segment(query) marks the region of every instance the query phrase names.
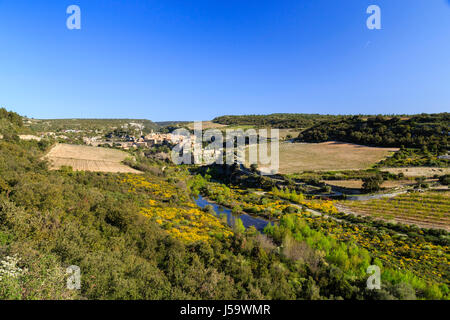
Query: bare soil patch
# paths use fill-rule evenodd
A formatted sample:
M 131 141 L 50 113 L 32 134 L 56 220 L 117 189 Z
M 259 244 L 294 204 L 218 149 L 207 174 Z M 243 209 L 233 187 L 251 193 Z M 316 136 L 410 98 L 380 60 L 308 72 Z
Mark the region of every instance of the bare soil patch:
M 40 137 L 33 135 L 19 135 L 19 138 L 22 140 L 33 140 L 40 141 L 41 139 Z
M 396 174 L 402 173 L 406 176 L 411 177 L 431 177 L 435 175 L 443 175 L 450 174 L 450 168 L 446 168 L 418 167 L 406 167 L 404 168 L 383 168 L 382 171 L 385 171 Z

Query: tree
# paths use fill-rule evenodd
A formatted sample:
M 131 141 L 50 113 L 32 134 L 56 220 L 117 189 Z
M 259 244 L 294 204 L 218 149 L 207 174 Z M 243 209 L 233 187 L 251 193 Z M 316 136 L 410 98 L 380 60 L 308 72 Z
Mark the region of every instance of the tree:
M 445 176 L 441 176 L 439 179 L 439 182 L 444 185 L 450 185 L 450 175 L 443 175 Z
M 380 190 L 382 182 L 383 182 L 383 177 L 379 174 L 377 174 L 377 175 L 364 178 L 363 179 L 363 190 L 367 192 L 372 192 Z
M 417 183 L 417 187 L 420 188 L 426 188 L 429 186 L 427 185 L 429 184 L 425 183 L 426 179 L 425 177 L 416 177 L 415 179 Z
M 255 163 L 253 164 L 251 164 L 250 167 L 250 171 L 254 173 L 257 173 L 258 167 L 259 166 Z
M 245 226 L 243 224 L 242 220 L 238 218 L 236 218 L 234 225 L 234 232 L 237 234 L 243 234 L 245 231 Z

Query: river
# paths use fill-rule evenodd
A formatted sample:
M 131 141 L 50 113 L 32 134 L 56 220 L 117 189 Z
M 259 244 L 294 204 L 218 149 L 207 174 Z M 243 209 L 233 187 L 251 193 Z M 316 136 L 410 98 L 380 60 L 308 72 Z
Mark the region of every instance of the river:
M 248 215 L 249 214 L 233 214 L 231 210 L 225 207 L 218 205 L 207 200 L 200 195 L 195 201 L 198 206 L 202 208 L 210 204 L 214 209 L 214 210 L 218 217 L 222 214 L 227 214 L 227 224 L 233 228 L 235 221 L 236 217 L 241 219 L 245 228 L 252 226 L 254 226 L 258 231 L 262 232 L 263 230 L 269 222 L 268 220 Z

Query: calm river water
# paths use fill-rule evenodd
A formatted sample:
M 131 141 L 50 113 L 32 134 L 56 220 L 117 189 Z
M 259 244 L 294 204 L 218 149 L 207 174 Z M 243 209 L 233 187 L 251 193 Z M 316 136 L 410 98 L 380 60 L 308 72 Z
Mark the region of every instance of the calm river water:
M 258 231 L 262 232 L 263 230 L 270 221 L 264 219 L 255 217 L 245 214 L 233 214 L 231 210 L 227 208 L 208 201 L 208 200 L 204 199 L 200 194 L 199 197 L 195 201 L 199 207 L 203 208 L 207 205 L 211 205 L 218 216 L 222 214 L 227 214 L 227 224 L 232 227 L 234 224 L 236 218 L 240 218 L 242 221 L 245 228 L 252 226 L 254 226 Z

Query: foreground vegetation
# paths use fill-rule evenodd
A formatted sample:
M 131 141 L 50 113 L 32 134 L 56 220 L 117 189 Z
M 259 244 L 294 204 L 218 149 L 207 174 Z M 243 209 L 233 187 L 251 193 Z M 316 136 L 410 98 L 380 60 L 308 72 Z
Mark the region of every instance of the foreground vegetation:
M 255 232 L 236 234 L 215 222 L 211 225 L 212 217 L 195 209 L 185 184 L 182 172 L 170 171 L 168 179 L 162 172 L 145 175 L 145 182 L 131 175 L 60 171 L 48 171 L 45 163 L 40 160 L 41 152 L 35 142 L 12 143 L 0 140 L 1 195 L 0 200 L 0 261 L 16 259 L 11 267 L 13 271 L 1 276 L 0 295 L 2 299 L 59 299 L 74 298 L 107 299 L 290 299 L 320 297 L 311 293 L 317 287 L 312 274 L 279 255 L 271 241 Z M 70 291 L 65 288 L 65 268 L 71 265 L 79 266 L 82 273 L 82 291 Z M 216 228 L 211 235 L 207 233 L 209 241 L 203 241 L 205 234 L 199 234 L 189 229 L 194 226 L 202 229 L 204 220 L 210 228 Z M 186 213 L 173 220 L 167 218 L 173 209 Z M 156 211 L 158 215 L 146 215 L 150 207 L 169 209 Z M 327 283 L 330 288 L 341 286 L 331 278 Z M 186 236 L 174 236 L 176 229 L 183 233 L 186 229 Z M 170 180 L 180 174 L 179 182 Z M 154 185 L 165 187 L 158 191 Z M 319 296 L 328 297 L 325 291 Z M 157 219 L 164 219 L 160 225 Z
M 344 278 L 363 280 L 365 268 L 371 263 L 381 266 L 384 291 L 378 292 L 379 297 L 387 298 L 392 296 L 400 286 L 405 298 L 419 297 L 436 299 L 448 297 L 449 273 L 449 234 L 443 230 L 421 229 L 415 226 L 395 225 L 366 218 L 360 218 L 340 213 L 331 201 L 308 199 L 294 191 L 275 189 L 264 195 L 259 191 L 253 192 L 230 188 L 220 184 L 208 182 L 197 176 L 197 184 L 204 194 L 216 202 L 233 208 L 236 212 L 240 210 L 252 214 L 270 218 L 279 218 L 279 223 L 274 226 L 268 225 L 265 231 L 276 243 L 282 244 L 286 255 L 294 259 L 305 259 L 307 248 L 317 250 L 329 265 L 337 268 Z M 306 207 L 322 214 L 307 212 Z
M 287 250 L 290 239 L 286 232 L 286 240 L 279 242 L 250 229 L 243 233 L 238 230 L 234 232 L 219 224 L 210 214 L 194 208 L 188 185 L 194 186 L 186 172 L 180 168 L 156 169 L 140 177 L 127 174 L 115 174 L 62 171 L 49 171 L 45 162 L 41 161 L 42 151 L 36 141 L 11 142 L 0 140 L 1 195 L 0 200 L 0 259 L 8 268 L 1 276 L 0 295 L 2 299 L 195 299 L 279 299 L 370 298 L 374 294 L 366 290 L 362 278 L 356 279 L 338 276 L 335 266 L 329 265 L 319 252 L 307 247 L 304 258 L 291 257 Z M 79 266 L 82 273 L 82 286 L 80 291 L 71 291 L 65 288 L 65 268 L 71 265 Z
M 183 166 L 170 166 L 136 153 L 135 167 L 142 171 L 141 175 L 118 173 L 76 172 L 67 167 L 51 172 L 43 156 L 50 146 L 46 141 L 20 141 L 13 133 L 21 130 L 21 123 L 11 120 L 16 118 L 7 114 L 3 121 L 6 135 L 0 141 L 0 299 L 415 299 L 449 299 L 449 260 L 448 233 L 341 215 L 332 202 L 305 198 L 302 194 L 268 185 L 262 190 L 243 189 L 211 181 L 209 174 L 193 175 Z M 193 199 L 199 192 L 237 212 L 246 212 L 276 220 L 276 225 L 268 225 L 263 235 L 254 228 L 243 230 L 241 223 L 233 230 L 210 210 L 199 210 Z M 367 290 L 367 267 L 372 264 L 380 265 L 382 272 L 382 290 Z M 81 268 L 81 290 L 66 289 L 66 268 L 72 264 Z M 263 178 L 253 178 L 261 185 L 269 180 Z

